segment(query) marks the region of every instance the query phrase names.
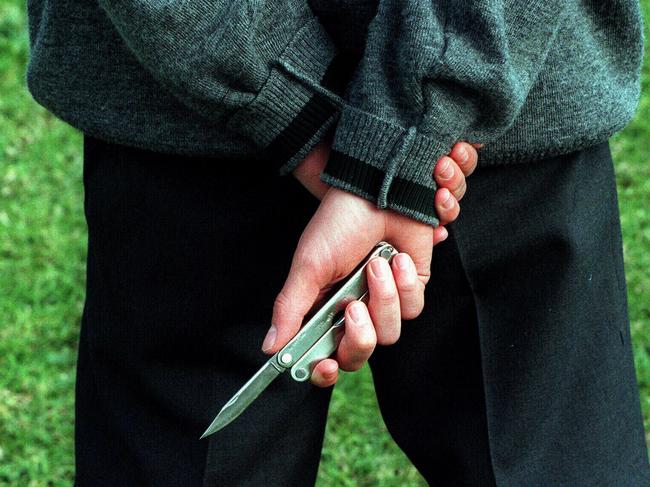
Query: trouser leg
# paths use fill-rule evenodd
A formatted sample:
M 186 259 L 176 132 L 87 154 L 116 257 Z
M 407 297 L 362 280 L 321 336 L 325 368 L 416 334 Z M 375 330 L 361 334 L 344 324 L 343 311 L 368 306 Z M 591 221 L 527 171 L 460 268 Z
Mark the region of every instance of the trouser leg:
M 370 361 L 376 390 L 382 414 L 392 436 L 420 472 L 431 485 L 480 487 L 494 485 L 489 449 L 481 367 L 481 358 L 474 300 L 456 246 L 454 232 L 452 228 L 447 242 L 435 247 L 432 262 L 433 277 L 427 286 L 424 311 L 417 319 L 403 322 L 401 338 L 395 345 L 377 348 Z
M 481 168 L 472 176 L 460 219 L 454 224 L 453 239 L 434 251 L 433 279 L 427 290 L 428 311 L 412 323 L 405 323 L 402 344 L 382 352 L 380 367 L 374 366 L 380 402 L 394 436 L 433 485 L 473 485 L 465 479 L 473 473 L 482 479 L 486 464 L 465 468 L 480 441 L 471 435 L 485 435 L 497 486 L 544 485 L 648 485 L 648 463 L 632 356 L 614 176 L 607 143 L 584 150 L 534 163 Z M 456 248 L 463 275 L 474 299 L 473 310 L 460 317 L 445 304 L 436 310 L 441 301 L 461 298 L 444 295 L 445 289 L 455 289 L 454 279 L 437 270 L 451 247 Z M 455 376 L 462 367 L 475 363 L 471 377 L 482 378 L 482 394 L 465 400 L 458 390 L 468 378 Z M 459 345 L 445 337 L 427 338 L 450 328 L 462 335 L 474 312 L 477 325 L 478 347 L 468 330 L 466 343 Z M 399 348 L 428 339 L 433 344 L 414 360 L 398 360 L 408 353 Z M 395 423 L 402 404 L 423 402 L 431 405 Z M 412 381 L 423 393 L 395 400 Z M 485 429 L 468 432 L 470 423 L 485 415 Z M 428 420 L 434 422 L 427 436 L 417 434 Z M 437 460 L 441 450 L 455 459 L 446 463 Z M 442 391 L 430 384 L 432 376 L 440 381 Z M 409 451 L 427 451 L 431 453 L 421 458 Z M 451 471 L 461 482 L 446 481 Z M 470 441 L 464 452 L 454 446 Z M 389 369 L 389 381 L 381 374 Z
M 85 205 L 89 232 L 88 281 L 78 365 L 76 435 L 78 486 L 164 485 L 310 485 L 316 475 L 330 391 L 294 383 L 281 376 L 239 419 L 206 441 L 198 438 L 220 408 L 266 359 L 259 349 L 270 320 L 273 301 L 287 274 L 294 246 L 318 202 L 292 178 L 276 176 L 272 167 L 253 167 L 245 162 L 164 155 L 124 147 L 86 138 L 84 167 Z

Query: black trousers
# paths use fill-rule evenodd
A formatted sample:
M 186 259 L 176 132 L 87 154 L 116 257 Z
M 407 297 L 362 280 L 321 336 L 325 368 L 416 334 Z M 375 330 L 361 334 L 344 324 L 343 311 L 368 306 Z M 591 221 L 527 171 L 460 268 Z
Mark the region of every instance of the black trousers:
M 252 166 L 242 161 L 164 155 L 111 144 L 86 137 L 84 160 L 85 208 L 89 232 L 87 291 L 80 341 L 76 395 L 76 442 L 77 486 L 308 486 L 315 481 L 330 392 L 281 376 L 239 419 L 206 442 L 197 439 L 218 410 L 266 359 L 259 348 L 269 324 L 273 302 L 286 276 L 296 242 L 318 203 L 293 177 L 277 177 L 272 164 Z M 425 310 L 418 319 L 404 323 L 402 337 L 395 346 L 379 348 L 370 361 L 382 414 L 393 437 L 432 486 L 650 486 L 650 477 L 631 348 L 615 185 L 608 144 L 603 145 L 536 163 L 479 168 L 470 180 L 460 219 L 452 225 L 449 240 L 435 248 Z

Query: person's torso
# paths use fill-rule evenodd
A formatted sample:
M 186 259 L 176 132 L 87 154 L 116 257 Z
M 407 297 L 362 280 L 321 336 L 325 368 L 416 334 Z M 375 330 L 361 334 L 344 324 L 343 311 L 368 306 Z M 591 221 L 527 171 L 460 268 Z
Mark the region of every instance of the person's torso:
M 73 0 L 30 0 L 28 4 L 31 52 L 27 78 L 29 90 L 36 100 L 62 119 L 86 133 L 110 141 L 147 149 L 195 155 L 220 155 L 232 157 L 255 158 L 261 155 L 261 149 L 245 138 L 227 129 L 224 124 L 206 119 L 183 104 L 146 71 L 130 51 L 105 13 L 96 2 Z M 616 10 L 615 24 L 611 12 L 605 17 L 599 15 L 600 6 L 575 1 L 578 15 L 569 17 L 562 27 L 522 111 L 506 134 L 486 147 L 482 154 L 482 164 L 534 159 L 587 146 L 604 140 L 629 121 L 635 110 L 639 94 L 639 74 L 642 32 L 638 2 L 627 0 L 608 2 L 607 8 Z M 339 50 L 362 56 L 367 27 L 374 17 L 378 0 L 309 0 L 310 5 Z

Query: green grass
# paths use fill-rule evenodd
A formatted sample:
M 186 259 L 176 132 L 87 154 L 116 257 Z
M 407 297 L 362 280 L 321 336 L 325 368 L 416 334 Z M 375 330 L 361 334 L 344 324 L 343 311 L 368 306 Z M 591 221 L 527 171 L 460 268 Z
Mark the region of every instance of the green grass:
M 76 344 L 83 301 L 86 233 L 82 207 L 81 136 L 34 103 L 24 87 L 23 78 L 28 48 L 23 1 L 1 0 L 0 11 L 0 319 L 0 484 L 22 486 L 71 485 L 73 474 L 73 396 Z M 611 142 L 616 164 L 624 239 L 631 322 L 646 431 L 650 431 L 650 212 L 650 165 L 648 160 L 650 137 L 650 64 L 647 60 L 644 69 L 644 96 L 635 120 Z M 322 486 L 393 486 L 426 485 L 390 438 L 379 415 L 368 369 L 356 374 L 346 374 L 334 393 L 318 484 Z M 646 19 L 650 13 L 650 0 L 643 0 Z
M 613 137 L 611 146 L 616 168 L 618 193 L 624 244 L 624 253 L 628 294 L 629 310 L 637 376 L 639 384 L 646 436 L 646 440 L 650 443 L 650 145 L 650 0 L 642 0 L 641 4 L 646 21 L 645 30 L 646 41 L 642 80 L 642 94 L 638 110 L 634 119 L 624 130 Z

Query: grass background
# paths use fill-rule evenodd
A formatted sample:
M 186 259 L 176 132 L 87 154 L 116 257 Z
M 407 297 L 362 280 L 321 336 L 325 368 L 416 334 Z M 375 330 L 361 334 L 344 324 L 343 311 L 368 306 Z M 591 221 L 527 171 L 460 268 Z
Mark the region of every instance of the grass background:
M 0 0 L 0 484 L 22 486 L 71 485 L 73 477 L 73 397 L 76 344 L 84 296 L 86 231 L 82 207 L 81 136 L 33 102 L 22 81 L 28 54 L 24 1 Z M 645 57 L 642 100 L 634 121 L 611 141 L 616 165 L 635 357 L 646 431 L 650 431 L 650 227 L 650 61 Z M 391 440 L 379 416 L 368 368 L 356 374 L 346 374 L 334 394 L 318 481 L 318 486 L 405 486 L 426 485 Z M 650 0 L 642 0 L 646 19 L 650 13 Z

